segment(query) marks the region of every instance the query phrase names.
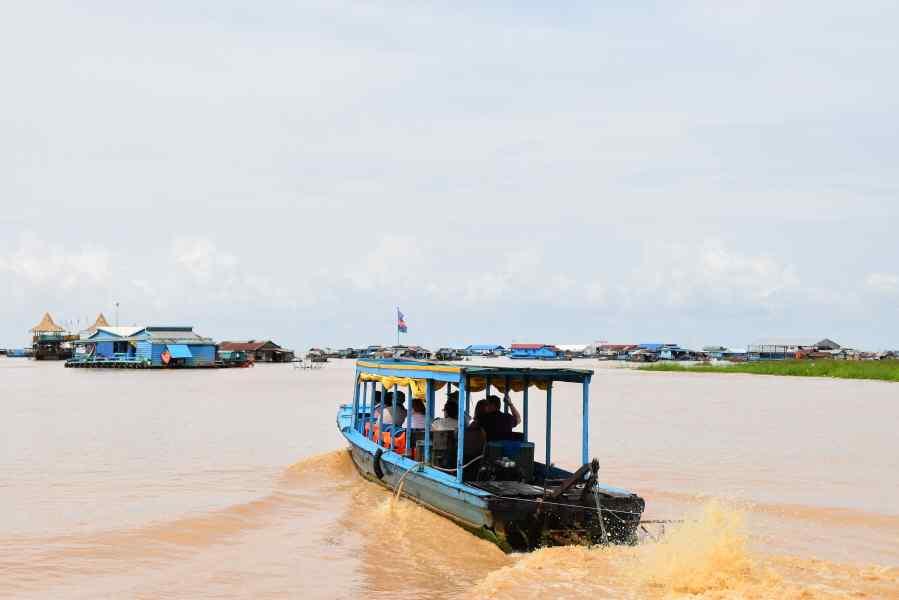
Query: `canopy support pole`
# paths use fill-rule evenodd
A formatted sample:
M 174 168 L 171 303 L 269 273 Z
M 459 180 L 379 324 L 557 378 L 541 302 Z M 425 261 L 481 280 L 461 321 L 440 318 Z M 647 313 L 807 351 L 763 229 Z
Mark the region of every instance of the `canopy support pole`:
M 547 381 L 546 400 L 546 428 L 545 451 L 545 464 L 547 471 L 547 475 L 551 462 L 551 440 L 552 418 L 552 381 Z
M 358 415 L 359 413 L 358 422 L 358 430 L 361 434 L 364 430 L 364 424 L 366 412 L 367 404 L 368 390 L 368 386 L 367 382 L 359 381 L 362 388 L 361 406 L 359 408 Z
M 525 376 L 524 380 L 523 401 L 523 439 L 526 443 L 528 440 L 528 420 L 529 417 L 528 408 L 529 410 L 528 401 L 529 376 Z
M 375 421 L 376 421 L 374 412 L 375 406 L 375 398 L 376 394 L 377 382 L 373 381 L 371 383 L 372 394 L 371 395 L 371 403 L 369 435 L 365 437 L 369 437 L 373 440 L 374 439 Z
M 434 407 L 435 401 L 433 383 L 432 379 L 426 379 L 426 408 L 424 442 L 424 464 L 430 464 L 431 427 L 434 413 Z
M 588 376 L 583 383 L 582 416 L 582 465 L 588 463 L 589 459 L 589 393 L 590 379 Z
M 468 407 L 468 376 L 463 376 L 460 381 L 459 388 L 458 419 L 457 424 L 457 446 L 456 469 L 456 481 L 461 483 L 463 479 L 464 448 L 466 424 L 465 417 Z
M 395 451 L 395 427 L 397 411 L 397 405 L 398 385 L 393 385 L 392 397 L 391 420 L 389 424 L 390 430 L 389 438 L 390 446 L 390 451 Z
M 360 392 L 359 394 L 360 381 L 358 371 L 357 371 L 355 380 L 353 401 L 352 402 L 352 429 L 356 431 L 359 418 L 359 402 Z
M 505 387 L 504 397 L 512 399 L 511 398 L 510 382 L 510 378 L 507 374 L 504 379 L 504 389 Z M 504 412 L 509 414 L 510 410 L 508 404 L 504 403 Z
M 381 397 L 379 417 L 378 436 L 376 443 L 381 447 L 383 438 L 382 434 L 384 430 L 384 412 L 386 408 L 386 389 L 384 384 L 382 380 L 381 385 Z
M 407 387 L 407 412 L 405 438 L 405 447 L 404 454 L 407 458 L 412 456 L 412 430 L 413 402 L 412 387 L 410 383 Z

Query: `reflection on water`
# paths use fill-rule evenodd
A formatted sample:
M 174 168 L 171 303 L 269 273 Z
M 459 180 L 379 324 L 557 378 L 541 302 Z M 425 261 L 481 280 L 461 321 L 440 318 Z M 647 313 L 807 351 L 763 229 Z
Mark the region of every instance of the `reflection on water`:
M 890 384 L 709 376 L 676 376 L 604 370 L 594 380 L 593 448 L 603 464 L 604 480 L 639 490 L 648 500 L 647 518 L 685 518 L 658 542 L 623 548 L 558 548 L 511 556 L 418 506 L 358 477 L 333 425 L 336 404 L 346 398 L 351 363 L 336 362 L 315 373 L 265 365 L 252 370 L 168 373 L 69 371 L 58 365 L 0 361 L 0 419 L 10 426 L 0 454 L 0 597 L 94 598 L 101 597 L 171 598 L 250 597 L 346 598 L 428 594 L 456 597 L 713 598 L 899 598 L 899 517 L 896 513 L 895 448 L 890 426 L 870 425 L 872 413 L 894 426 L 899 414 Z M 556 391 L 554 439 L 559 462 L 571 465 L 578 455 L 577 407 L 562 386 Z M 823 465 L 813 456 L 857 457 L 864 453 L 869 459 L 856 465 L 846 458 Z M 862 420 L 845 411 L 848 394 L 855 408 L 864 403 L 868 417 Z M 782 421 L 799 415 L 808 426 L 786 431 Z M 538 402 L 531 402 L 536 431 L 543 416 Z

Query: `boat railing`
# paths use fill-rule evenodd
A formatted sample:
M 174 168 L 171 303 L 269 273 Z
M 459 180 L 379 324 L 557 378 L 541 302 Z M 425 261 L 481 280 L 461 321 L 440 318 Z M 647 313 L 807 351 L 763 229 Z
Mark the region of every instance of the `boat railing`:
M 149 363 L 148 359 L 125 353 L 118 353 L 106 356 L 84 355 L 74 357 L 70 360 L 74 363 L 109 364 L 140 364 Z

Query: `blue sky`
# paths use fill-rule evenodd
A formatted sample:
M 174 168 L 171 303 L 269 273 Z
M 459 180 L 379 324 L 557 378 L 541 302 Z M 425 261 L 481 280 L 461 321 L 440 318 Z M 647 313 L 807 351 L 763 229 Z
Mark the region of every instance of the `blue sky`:
M 408 314 L 410 343 L 646 341 L 742 345 L 760 336 L 828 336 L 847 344 L 874 348 L 899 347 L 899 153 L 897 8 L 893 3 L 763 2 L 744 9 L 713 2 L 604 6 L 586 3 L 548 10 L 544 3 L 454 3 L 240 3 L 160 2 L 140 7 L 114 2 L 32 2 L 8 10 L 0 24 L 0 72 L 5 73 L 0 122 L 0 345 L 21 345 L 44 309 L 77 324 L 120 301 L 122 323 L 191 323 L 216 339 L 273 337 L 295 347 L 390 342 L 396 303 Z

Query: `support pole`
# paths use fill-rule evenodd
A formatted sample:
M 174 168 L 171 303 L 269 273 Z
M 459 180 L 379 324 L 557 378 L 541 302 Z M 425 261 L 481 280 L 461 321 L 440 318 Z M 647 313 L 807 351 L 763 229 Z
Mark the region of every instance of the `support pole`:
M 589 405 L 589 395 L 590 377 L 587 377 L 583 383 L 582 416 L 582 465 L 588 463 L 589 459 L 589 416 L 590 412 Z
M 412 387 L 410 383 L 407 387 L 407 412 L 405 438 L 405 447 L 404 454 L 407 458 L 412 456 L 412 428 L 413 402 Z
M 460 381 L 459 388 L 458 417 L 457 432 L 456 482 L 461 483 L 463 479 L 464 449 L 466 423 L 465 416 L 467 411 L 468 397 L 468 376 L 464 375 Z
M 528 404 L 529 384 L 529 377 L 525 376 L 524 380 L 523 401 L 523 439 L 526 443 L 528 440 L 528 424 L 529 414 L 528 412 L 529 408 Z
M 433 380 L 427 378 L 426 383 L 426 408 L 424 442 L 424 464 L 430 464 L 431 429 L 432 422 L 434 413 L 435 397 L 433 384 Z
M 360 382 L 362 392 L 361 401 L 361 405 L 359 409 L 358 430 L 361 434 L 363 432 L 366 418 L 367 410 L 368 386 L 367 382 Z
M 377 382 L 373 381 L 371 383 L 372 394 L 371 395 L 371 404 L 369 434 L 367 437 L 374 439 L 375 421 L 375 416 L 374 412 L 375 406 L 375 398 L 376 394 Z
M 395 451 L 394 436 L 395 438 L 395 426 L 397 411 L 397 403 L 398 385 L 393 385 L 392 397 L 391 420 L 389 424 L 390 430 L 389 439 L 391 451 Z
M 551 439 L 552 417 L 552 382 L 547 382 L 546 399 L 546 428 L 545 451 L 545 464 L 547 471 L 547 475 L 551 462 Z
M 354 393 L 352 404 L 352 428 L 356 431 L 359 417 L 359 399 L 360 395 L 359 390 L 360 384 L 359 375 L 357 371 L 355 380 Z
M 376 443 L 381 447 L 383 438 L 382 434 L 384 430 L 384 413 L 386 406 L 386 389 L 384 384 L 382 381 L 381 386 L 381 397 L 379 417 L 378 436 Z

